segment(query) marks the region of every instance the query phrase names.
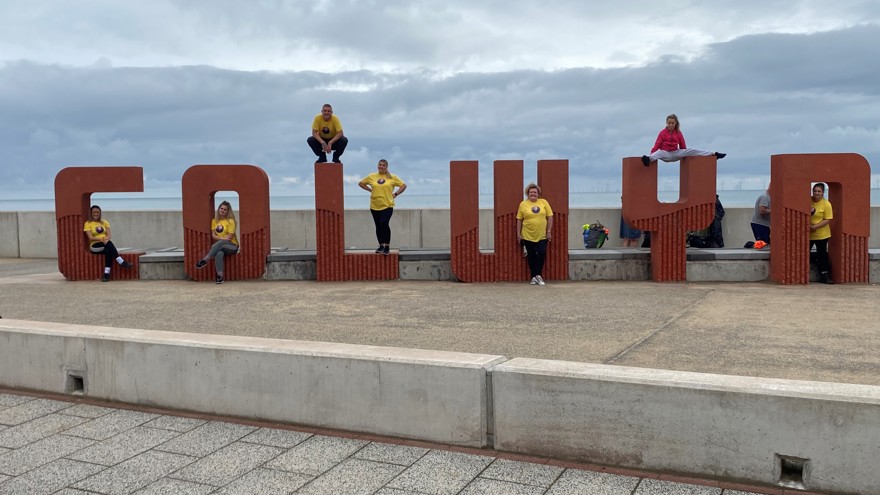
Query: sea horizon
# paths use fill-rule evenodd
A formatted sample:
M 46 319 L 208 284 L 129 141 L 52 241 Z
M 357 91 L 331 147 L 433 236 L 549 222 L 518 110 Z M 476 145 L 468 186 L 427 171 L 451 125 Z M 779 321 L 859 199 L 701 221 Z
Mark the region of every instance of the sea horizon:
M 182 209 L 182 198 L 173 196 L 145 196 L 141 193 L 93 193 L 91 203 L 98 204 L 106 211 L 178 211 Z M 569 208 L 621 208 L 620 192 L 569 192 Z M 397 209 L 446 209 L 450 207 L 448 194 L 416 194 L 408 192 L 395 200 Z M 55 198 L 24 198 L 10 199 L 0 198 L 0 212 L 21 212 L 55 211 Z M 306 210 L 315 208 L 315 197 L 311 195 L 270 195 L 270 210 Z M 724 207 L 753 207 L 756 199 L 764 191 L 760 190 L 718 190 L 717 194 Z M 345 209 L 367 209 L 369 201 L 366 193 L 344 195 Z M 679 191 L 660 191 L 657 199 L 664 202 L 678 201 Z M 494 194 L 480 194 L 479 201 L 480 208 L 494 208 Z M 216 195 L 216 200 L 227 200 L 238 210 L 238 195 L 223 192 Z M 871 206 L 880 206 L 880 189 L 871 189 Z

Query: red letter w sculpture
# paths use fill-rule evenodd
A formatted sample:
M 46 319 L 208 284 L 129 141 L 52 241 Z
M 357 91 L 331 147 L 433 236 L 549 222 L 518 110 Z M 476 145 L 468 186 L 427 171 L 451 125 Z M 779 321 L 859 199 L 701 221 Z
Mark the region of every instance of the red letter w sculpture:
M 715 157 L 690 157 L 682 159 L 680 167 L 680 200 L 673 203 L 660 203 L 657 198 L 657 162 L 648 167 L 644 166 L 639 158 L 623 158 L 623 197 L 622 214 L 634 227 L 651 232 L 651 264 L 652 280 L 659 282 L 686 280 L 686 231 L 704 229 L 713 221 L 716 197 L 716 173 L 717 161 Z
M 524 199 L 523 162 L 516 160 L 494 161 L 494 254 L 481 253 L 479 247 L 479 204 L 478 161 L 450 161 L 450 194 L 451 254 L 452 271 L 459 280 L 465 282 L 482 282 L 528 280 L 528 272 L 516 234 L 516 216 L 519 204 Z M 541 187 L 543 195 L 553 210 L 555 241 L 549 243 L 544 278 L 550 280 L 568 280 L 568 160 L 538 160 L 538 182 Z

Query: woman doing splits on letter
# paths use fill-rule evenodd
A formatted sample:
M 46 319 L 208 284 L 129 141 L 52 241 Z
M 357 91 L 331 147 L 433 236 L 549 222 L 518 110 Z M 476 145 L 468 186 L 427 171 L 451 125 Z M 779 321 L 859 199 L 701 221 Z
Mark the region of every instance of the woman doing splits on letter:
M 407 189 L 407 185 L 398 177 L 388 172 L 388 162 L 384 159 L 380 159 L 377 167 L 378 171 L 363 178 L 358 185 L 363 189 L 371 193 L 370 204 L 370 210 L 374 221 L 378 246 L 375 253 L 389 255 L 391 235 L 390 222 L 395 204 L 394 200 Z
M 547 243 L 552 239 L 553 213 L 549 203 L 541 197 L 540 187 L 532 183 L 526 187 L 525 192 L 527 199 L 521 202 L 517 214 L 517 238 L 525 245 L 530 273 L 530 285 L 545 285 L 542 275 L 543 268 L 546 257 Z
M 229 202 L 223 200 L 220 204 L 215 215 L 211 222 L 211 235 L 214 242 L 207 255 L 198 261 L 195 266 L 200 269 L 204 267 L 211 258 L 215 259 L 216 277 L 216 283 L 221 285 L 224 281 L 224 255 L 233 255 L 239 251 L 239 244 L 236 235 L 236 226 L 235 217 Z
M 650 155 L 643 155 L 641 159 L 645 166 L 649 166 L 651 162 L 658 160 L 669 162 L 678 161 L 685 157 L 692 156 L 715 156 L 718 160 L 723 158 L 727 155 L 724 153 L 707 151 L 691 148 L 687 148 L 683 135 L 681 132 L 678 117 L 674 114 L 670 114 L 666 119 L 666 127 L 660 131 L 653 147 Z
M 99 206 L 93 205 L 90 209 L 91 220 L 85 222 L 84 229 L 90 244 L 90 251 L 95 254 L 103 254 L 105 258 L 105 262 L 104 271 L 101 280 L 103 282 L 108 282 L 110 278 L 111 268 L 113 261 L 115 261 L 124 268 L 131 268 L 130 264 L 119 256 L 117 249 L 111 240 L 110 223 L 102 218 L 102 211 Z

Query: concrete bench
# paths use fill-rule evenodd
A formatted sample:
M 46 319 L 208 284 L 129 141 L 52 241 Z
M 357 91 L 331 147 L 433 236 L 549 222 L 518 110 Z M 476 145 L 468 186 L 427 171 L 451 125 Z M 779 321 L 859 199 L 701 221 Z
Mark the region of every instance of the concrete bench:
M 760 282 L 769 280 L 770 272 L 769 260 L 771 251 L 740 248 L 707 249 L 687 248 L 687 273 L 689 282 Z M 600 248 L 569 250 L 569 279 L 573 281 L 650 281 L 650 250 L 645 248 Z M 451 268 L 449 249 L 405 249 L 398 252 L 400 280 L 456 280 Z M 297 250 L 274 246 L 267 258 L 265 280 L 317 280 L 316 250 Z M 185 280 L 189 278 L 184 269 L 184 253 L 182 248 L 172 247 L 149 252 L 140 256 L 140 278 L 147 280 Z M 880 249 L 869 249 L 870 281 L 880 281 Z M 371 249 L 346 251 L 370 254 Z

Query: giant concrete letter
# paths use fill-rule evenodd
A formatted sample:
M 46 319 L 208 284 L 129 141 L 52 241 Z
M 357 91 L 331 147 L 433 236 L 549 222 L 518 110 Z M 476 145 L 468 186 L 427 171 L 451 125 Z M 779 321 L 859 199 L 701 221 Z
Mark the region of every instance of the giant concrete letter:
M 706 228 L 713 221 L 716 201 L 716 173 L 717 161 L 715 157 L 689 157 L 681 160 L 680 171 L 680 200 L 673 203 L 659 202 L 657 198 L 657 169 L 659 161 L 646 168 L 638 157 L 623 158 L 623 197 L 622 214 L 634 227 L 651 232 L 651 262 L 652 280 L 659 282 L 686 280 L 686 231 Z
M 811 182 L 826 182 L 829 187 L 828 196 L 833 208 L 834 218 L 831 223 L 832 236 L 829 242 L 832 278 L 837 283 L 868 283 L 868 240 L 870 233 L 870 167 L 865 158 L 858 154 L 841 153 L 837 154 L 806 154 L 772 155 L 771 160 L 771 249 L 771 278 L 782 284 L 807 284 L 809 280 L 809 230 Z
M 241 250 L 236 254 L 225 258 L 224 277 L 228 280 L 257 279 L 262 277 L 266 268 L 266 260 L 270 250 L 269 181 L 266 172 L 255 165 L 195 165 L 186 170 L 182 179 L 183 218 L 184 234 L 184 256 L 185 270 L 191 279 L 199 281 L 214 279 L 213 259 L 206 269 L 198 270 L 193 265 L 208 252 L 213 242 L 210 231 L 210 223 L 216 212 L 215 197 L 216 192 L 225 190 L 236 191 L 239 196 L 239 209 L 236 213 L 237 232 Z
M 343 168 L 342 163 L 315 163 L 316 239 L 316 258 L 317 280 L 322 281 L 367 280 L 389 280 L 399 278 L 398 253 L 393 251 L 387 256 L 372 253 L 367 254 L 345 253 L 344 221 Z
M 482 254 L 479 249 L 479 190 L 477 161 L 450 161 L 450 190 L 451 260 L 452 269 L 457 278 L 464 282 L 510 281 L 528 280 L 528 269 L 517 241 L 516 230 L 516 216 L 519 204 L 523 199 L 523 162 L 519 160 L 500 160 L 494 162 L 494 254 Z M 549 243 L 544 278 L 550 280 L 568 280 L 568 259 L 567 236 L 568 212 L 568 160 L 539 160 L 538 165 L 538 178 L 544 197 L 549 203 L 554 212 L 554 229 L 556 241 Z
M 55 204 L 59 271 L 70 281 L 97 279 L 103 271 L 104 257 L 93 255 L 88 248 L 88 243 L 83 230 L 84 224 L 89 215 L 91 193 L 99 192 L 143 192 L 143 167 L 130 166 L 126 167 L 70 167 L 62 169 L 55 177 Z M 114 270 L 113 279 L 138 279 L 138 255 L 143 253 L 123 253 L 123 257 L 134 266 L 128 270 Z

